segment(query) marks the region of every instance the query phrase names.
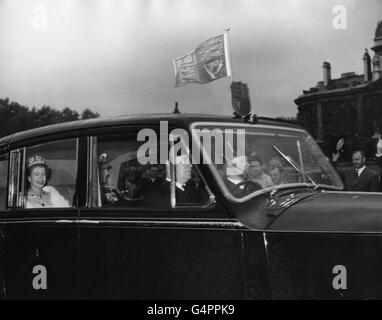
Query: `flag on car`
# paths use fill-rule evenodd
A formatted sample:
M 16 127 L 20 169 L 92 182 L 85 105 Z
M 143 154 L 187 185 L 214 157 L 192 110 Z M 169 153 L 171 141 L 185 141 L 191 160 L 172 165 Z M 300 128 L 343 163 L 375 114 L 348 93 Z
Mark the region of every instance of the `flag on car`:
M 205 41 L 192 51 L 180 57 L 173 58 L 173 64 L 175 75 L 175 81 L 176 79 L 175 87 L 180 87 L 190 83 L 195 83 L 204 84 L 222 78 L 229 76 L 232 76 L 229 54 L 228 43 L 228 34 L 226 32 L 222 34 Z

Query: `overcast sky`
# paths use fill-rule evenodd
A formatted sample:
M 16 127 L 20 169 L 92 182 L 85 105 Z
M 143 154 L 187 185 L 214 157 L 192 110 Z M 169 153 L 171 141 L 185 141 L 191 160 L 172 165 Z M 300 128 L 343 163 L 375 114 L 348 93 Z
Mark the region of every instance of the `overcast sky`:
M 293 101 L 303 90 L 313 86 L 322 79 L 322 61 L 329 61 L 332 66 L 332 77 L 339 77 L 341 73 L 352 71 L 363 73 L 362 57 L 365 47 L 372 47 L 376 23 L 382 19 L 382 0 L 148 0 L 0 0 L 0 98 L 7 97 L 24 105 L 40 107 L 45 104 L 60 109 L 67 106 L 80 111 L 88 107 L 104 115 L 114 115 L 136 113 L 168 112 L 173 110 L 174 102 L 178 101 L 182 112 L 231 114 L 229 79 L 225 78 L 203 85 L 191 84 L 175 89 L 171 58 L 183 55 L 204 41 L 223 32 L 225 27 L 230 27 L 231 56 L 234 80 L 246 82 L 249 88 L 253 113 L 266 116 L 295 116 L 297 109 Z M 332 11 L 335 5 L 344 5 L 347 11 L 347 29 L 337 31 L 332 24 L 335 15 Z

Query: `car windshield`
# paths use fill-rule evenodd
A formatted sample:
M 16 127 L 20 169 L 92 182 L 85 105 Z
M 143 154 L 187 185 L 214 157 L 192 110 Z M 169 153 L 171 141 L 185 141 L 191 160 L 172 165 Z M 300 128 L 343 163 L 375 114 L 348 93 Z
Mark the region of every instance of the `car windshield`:
M 260 125 L 216 123 L 196 123 L 191 126 L 194 143 L 201 146 L 203 158 L 199 162 L 209 164 L 222 190 L 233 201 L 243 202 L 256 195 L 272 190 L 296 186 L 309 186 L 340 190 L 344 187 L 338 175 L 311 136 L 302 129 Z

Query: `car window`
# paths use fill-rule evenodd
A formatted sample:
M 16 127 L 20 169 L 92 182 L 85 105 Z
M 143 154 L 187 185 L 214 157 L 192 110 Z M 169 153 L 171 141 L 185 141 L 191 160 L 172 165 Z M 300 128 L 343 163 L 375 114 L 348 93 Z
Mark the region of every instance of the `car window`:
M 8 154 L 4 155 L 0 155 L 0 210 L 5 210 L 6 206 L 7 179 L 8 177 Z
M 89 176 L 91 179 L 89 188 L 90 192 L 91 206 L 100 207 L 110 207 L 139 208 L 151 210 L 170 209 L 175 207 L 192 206 L 203 206 L 209 203 L 211 199 L 210 192 L 196 167 L 189 161 L 178 161 L 172 164 L 168 161 L 160 162 L 160 151 L 162 140 L 158 143 L 157 149 L 152 151 L 151 158 L 157 160 L 152 162 L 145 162 L 138 152 L 143 143 L 137 141 L 137 136 L 133 134 L 126 134 L 122 135 L 105 135 L 92 138 L 92 171 Z M 94 189 L 94 183 L 99 187 Z M 164 149 L 169 145 L 165 144 Z
M 301 130 L 285 128 L 217 123 L 198 123 L 193 125 L 193 137 L 197 143 L 201 144 L 204 156 L 222 189 L 229 199 L 240 202 L 248 200 L 251 196 L 272 190 L 286 188 L 293 186 L 316 186 L 336 190 L 341 190 L 343 186 L 339 177 L 310 135 Z
M 10 197 L 10 207 L 31 209 L 38 208 L 42 209 L 47 208 L 59 208 L 72 207 L 75 199 L 75 191 L 77 171 L 77 139 L 64 140 L 46 143 L 11 151 Z

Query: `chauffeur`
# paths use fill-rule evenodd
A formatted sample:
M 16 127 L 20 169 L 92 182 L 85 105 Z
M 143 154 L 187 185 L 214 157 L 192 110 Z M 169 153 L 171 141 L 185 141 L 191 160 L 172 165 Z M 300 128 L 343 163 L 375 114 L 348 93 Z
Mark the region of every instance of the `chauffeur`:
M 241 156 L 237 157 L 233 157 L 232 159 L 227 159 L 225 170 L 226 180 L 225 182 L 231 193 L 237 198 L 241 198 L 253 192 L 262 188 L 260 184 L 256 182 L 251 181 L 247 179 L 245 174 L 248 170 L 248 162 L 246 156 Z

